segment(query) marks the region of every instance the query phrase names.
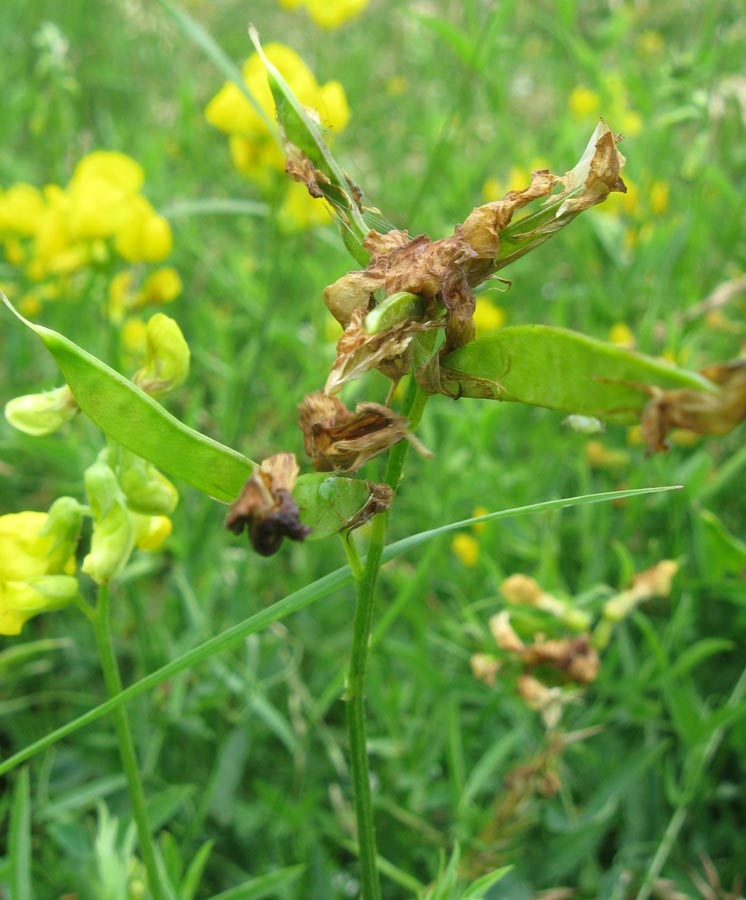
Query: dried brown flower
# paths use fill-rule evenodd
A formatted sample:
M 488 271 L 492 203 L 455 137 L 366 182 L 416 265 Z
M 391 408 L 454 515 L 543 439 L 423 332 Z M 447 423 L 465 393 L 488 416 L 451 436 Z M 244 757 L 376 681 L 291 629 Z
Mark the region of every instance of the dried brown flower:
M 373 403 L 358 403 L 354 414 L 339 400 L 319 392 L 308 394 L 298 408 L 300 413 L 299 424 L 304 436 L 304 445 L 316 471 L 355 471 L 368 461 L 404 439 L 408 440 L 423 454 L 430 455 L 426 448 L 408 431 L 406 419 L 381 404 Z
M 247 527 L 250 543 L 260 555 L 269 556 L 276 553 L 285 537 L 302 542 L 312 530 L 300 522 L 298 507 L 292 495 L 299 469 L 293 453 L 279 453 L 265 459 L 246 482 L 238 498 L 230 507 L 225 523 L 227 528 L 238 535 Z

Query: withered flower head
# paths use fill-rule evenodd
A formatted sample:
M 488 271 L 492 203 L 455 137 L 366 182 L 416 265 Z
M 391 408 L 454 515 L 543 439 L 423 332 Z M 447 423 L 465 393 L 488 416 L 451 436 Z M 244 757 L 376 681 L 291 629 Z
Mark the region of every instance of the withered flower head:
M 277 552 L 284 537 L 299 541 L 304 540 L 312 530 L 300 522 L 298 507 L 291 493 L 300 470 L 293 453 L 279 453 L 265 459 L 246 482 L 239 497 L 230 507 L 225 523 L 226 527 L 237 535 L 247 528 L 250 542 L 255 550 L 263 556 L 270 556 Z
M 649 454 L 666 451 L 665 437 L 672 428 L 684 428 L 699 434 L 722 435 L 727 434 L 746 419 L 746 360 L 740 359 L 727 363 L 713 364 L 703 369 L 700 373 L 718 386 L 717 392 L 709 392 L 688 388 L 666 391 L 652 385 L 636 385 L 652 398 L 643 411 L 641 422 L 641 432 Z
M 316 471 L 355 471 L 368 461 L 404 439 L 409 440 L 417 450 L 425 455 L 430 455 L 424 446 L 408 431 L 406 419 L 381 404 L 367 402 L 358 404 L 354 414 L 337 397 L 330 397 L 320 392 L 308 394 L 298 408 L 300 413 L 299 424 L 304 436 L 304 445 Z
M 328 393 L 373 367 L 389 374 L 386 368 L 402 358 L 417 328 L 445 327 L 445 340 L 440 351 L 443 355 L 473 340 L 475 301 L 473 289 L 514 259 L 525 254 L 557 232 L 582 211 L 604 200 L 610 192 L 627 190 L 620 176 L 625 160 L 616 148 L 619 138 L 601 120 L 576 167 L 561 177 L 544 170 L 532 172 L 531 183 L 522 190 L 508 192 L 504 198 L 475 208 L 449 237 L 433 241 L 425 234 L 411 239 L 406 231 L 369 232 L 362 245 L 371 256 L 366 269 L 349 272 L 323 291 L 327 307 L 346 330 L 338 346 L 338 356 L 326 387 Z M 387 298 L 402 291 L 423 298 L 424 316 L 411 318 L 373 336 L 365 336 L 360 324 L 367 312 L 375 306 L 376 298 Z M 507 249 L 503 247 L 504 234 L 517 210 L 545 197 L 544 211 L 525 219 L 525 230 L 515 225 Z

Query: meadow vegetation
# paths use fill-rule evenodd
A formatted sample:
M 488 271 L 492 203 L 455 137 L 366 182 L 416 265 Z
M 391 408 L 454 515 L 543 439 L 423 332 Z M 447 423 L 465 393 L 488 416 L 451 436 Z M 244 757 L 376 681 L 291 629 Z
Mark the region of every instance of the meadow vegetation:
M 273 118 L 271 95 L 258 57 L 243 72 L 261 113 L 225 77 L 254 56 L 247 19 L 302 101 L 320 108 L 334 154 L 384 216 L 411 234 L 443 238 L 476 207 L 527 187 L 535 169 L 562 174 L 574 166 L 601 116 L 622 138 L 626 186 L 477 290 L 476 336 L 514 325 L 555 325 L 695 371 L 746 356 L 746 250 L 742 210 L 746 168 L 745 17 L 726 0 L 604 3 L 591 0 L 277 3 L 11 0 L 0 5 L 0 287 L 23 316 L 65 335 L 135 382 L 186 424 L 258 461 L 287 450 L 310 472 L 296 407 L 326 381 L 342 329 L 323 302 L 323 290 L 355 267 L 325 206 L 283 175 L 283 157 L 262 117 Z M 415 433 L 432 455 L 410 451 L 388 524 L 387 544 L 454 522 L 480 519 L 412 545 L 382 568 L 374 614 L 365 703 L 371 796 L 383 898 L 721 898 L 741 896 L 746 856 L 746 541 L 744 425 L 718 437 L 673 429 L 668 451 L 649 454 L 639 424 L 599 424 L 523 403 L 433 396 Z M 175 477 L 173 482 L 112 449 L 63 388 L 42 410 L 55 427 L 27 433 L 39 410 L 11 404 L 0 426 L 0 744 L 8 760 L 119 690 L 99 612 L 104 603 L 123 685 L 142 685 L 129 700 L 7 769 L 0 799 L 0 895 L 14 900 L 168 898 L 318 900 L 361 896 L 345 695 L 356 600 L 349 575 L 265 622 L 262 611 L 365 555 L 381 516 L 355 531 L 356 551 L 337 539 L 286 542 L 268 558 L 225 529 L 226 507 Z M 1 403 L 63 385 L 58 367 L 33 334 L 0 309 Z M 156 861 L 144 859 L 121 757 L 126 708 Z M 488 514 L 570 497 L 677 485 L 682 488 L 493 519 Z M 342 400 L 385 402 L 391 382 L 377 370 L 342 388 Z M 115 465 L 149 492 L 139 505 L 108 481 Z M 124 543 L 115 552 L 101 539 L 113 492 Z M 75 497 L 84 510 L 58 506 L 54 538 L 38 532 L 59 497 Z M 207 642 L 254 615 L 254 624 L 215 652 Z M 167 678 L 142 679 L 192 650 L 191 661 Z M 365 462 L 360 477 L 382 483 L 385 458 Z M 30 590 L 40 577 L 55 593 L 42 602 Z M 149 866 L 160 868 L 161 893 L 148 888 Z M 20 600 L 56 610 L 32 618 Z M 495 884 L 478 880 L 507 867 Z

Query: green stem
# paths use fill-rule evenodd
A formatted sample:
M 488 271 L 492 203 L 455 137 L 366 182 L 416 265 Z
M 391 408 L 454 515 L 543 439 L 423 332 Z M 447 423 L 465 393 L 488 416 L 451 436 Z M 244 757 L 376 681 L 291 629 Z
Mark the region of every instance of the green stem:
M 368 762 L 365 714 L 365 685 L 376 590 L 386 535 L 388 513 L 382 513 L 373 518 L 371 539 L 362 574 L 357 580 L 357 599 L 353 627 L 351 654 L 346 693 L 351 772 L 354 790 L 363 900 L 380 900 L 381 892 L 377 861 L 377 851 Z M 412 374 L 403 406 L 411 428 L 415 428 L 421 418 L 428 396 L 417 384 Z M 409 443 L 402 440 L 390 450 L 384 479 L 395 493 L 400 481 Z
M 147 873 L 153 900 L 163 900 L 164 896 L 157 867 L 155 850 L 147 817 L 144 795 L 133 740 L 125 707 L 120 706 L 111 711 L 115 724 L 121 760 L 128 787 L 132 809 L 138 833 L 140 849 Z M 93 621 L 100 659 L 109 698 L 117 696 L 123 689 L 113 645 L 110 624 L 110 596 L 108 584 L 100 584 L 98 590 L 97 603 Z

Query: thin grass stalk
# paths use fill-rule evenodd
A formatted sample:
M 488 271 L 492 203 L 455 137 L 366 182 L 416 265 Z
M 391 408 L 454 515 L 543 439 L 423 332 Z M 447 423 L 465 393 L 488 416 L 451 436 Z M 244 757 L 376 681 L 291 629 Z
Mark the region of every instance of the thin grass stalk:
M 144 794 L 132 735 L 125 706 L 119 706 L 112 710 L 122 765 L 126 780 L 133 814 L 138 834 L 140 850 L 147 874 L 150 889 L 153 900 L 165 900 L 157 865 L 155 849 L 147 816 Z M 108 584 L 101 584 L 98 589 L 97 602 L 93 622 L 100 659 L 108 695 L 110 700 L 122 692 L 121 677 L 114 650 L 110 624 L 110 593 Z
M 362 897 L 366 900 L 380 900 L 381 891 L 377 860 L 377 847 L 368 762 L 365 711 L 365 685 L 377 583 L 381 567 L 389 513 L 381 513 L 373 519 L 371 539 L 364 567 L 357 580 L 357 595 L 346 694 L 350 760 L 357 824 L 357 834 L 362 886 Z M 428 396 L 417 384 L 412 373 L 404 403 L 403 412 L 408 418 L 410 428 L 414 429 L 420 421 Z M 384 481 L 396 492 L 402 473 L 409 443 L 401 440 L 389 453 Z

